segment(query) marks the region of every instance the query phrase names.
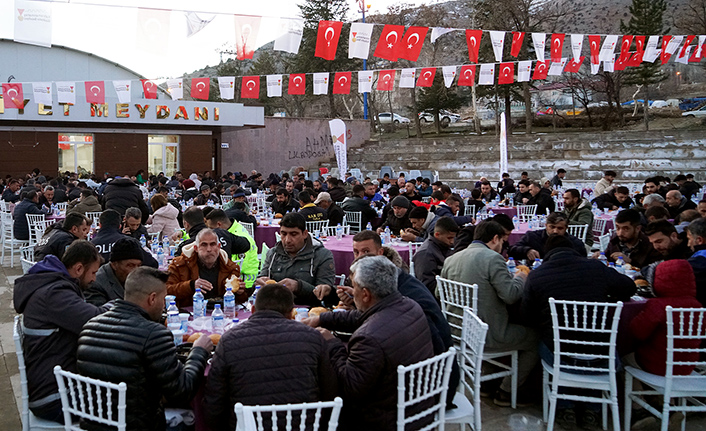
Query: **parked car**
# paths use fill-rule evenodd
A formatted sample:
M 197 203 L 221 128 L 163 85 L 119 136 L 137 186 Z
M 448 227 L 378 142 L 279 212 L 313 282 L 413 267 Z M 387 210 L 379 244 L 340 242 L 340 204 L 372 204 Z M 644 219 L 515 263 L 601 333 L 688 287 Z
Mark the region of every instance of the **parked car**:
M 684 112 L 682 114 L 683 117 L 689 117 L 693 118 L 698 117 L 706 117 L 706 105 L 703 106 L 695 110 Z
M 681 100 L 679 104 L 679 108 L 683 111 L 690 111 L 700 107 L 702 104 L 706 103 L 706 97 L 695 97 L 693 98 L 685 98 Z
M 461 120 L 461 116 L 459 115 L 443 109 L 439 109 L 439 119 L 442 127 L 447 127 L 450 123 L 455 123 Z M 421 123 L 431 123 L 434 121 L 434 117 L 433 110 L 428 109 L 418 114 Z
M 391 114 L 388 112 L 378 113 L 380 123 L 390 124 L 391 120 Z M 394 122 L 395 124 L 404 123 L 410 123 L 410 119 L 397 114 L 398 113 L 393 113 L 394 117 Z

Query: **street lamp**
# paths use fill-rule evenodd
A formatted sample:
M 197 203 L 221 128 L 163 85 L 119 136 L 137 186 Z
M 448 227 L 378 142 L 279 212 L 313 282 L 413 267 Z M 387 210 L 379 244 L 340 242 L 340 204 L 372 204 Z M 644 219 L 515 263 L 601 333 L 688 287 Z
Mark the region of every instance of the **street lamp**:
M 365 19 L 366 9 L 370 9 L 371 5 L 369 4 L 366 5 L 364 0 L 359 0 L 359 11 L 362 15 L 362 22 L 365 23 Z M 364 91 L 363 95 L 364 103 L 363 102 L 364 114 L 364 119 L 368 119 L 368 106 L 367 99 L 368 93 Z M 367 70 L 367 59 L 363 59 L 363 70 Z
M 681 76 L 681 72 L 679 71 L 676 72 L 677 90 L 680 86 Z

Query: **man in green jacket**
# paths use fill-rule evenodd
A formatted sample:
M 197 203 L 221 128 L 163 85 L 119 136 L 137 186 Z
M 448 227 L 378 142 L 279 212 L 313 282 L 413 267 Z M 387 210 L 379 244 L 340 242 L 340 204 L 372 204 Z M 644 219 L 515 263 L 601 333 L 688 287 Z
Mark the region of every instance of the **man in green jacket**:
M 580 192 L 576 189 L 568 189 L 563 193 L 564 206 L 564 210 L 562 211 L 567 217 L 569 221 L 569 225 L 586 225 L 588 226 L 584 243 L 588 246 L 589 251 L 594 242 L 593 233 L 592 229 L 594 217 L 591 204 L 587 199 L 581 197 Z
M 507 235 L 505 229 L 498 223 L 492 220 L 486 220 L 477 225 L 474 234 L 474 241 L 465 249 L 447 258 L 441 273 L 441 277 L 468 284 L 477 284 L 478 304 L 477 314 L 488 326 L 485 348 L 485 352 L 506 352 L 519 350 L 518 367 L 518 387 L 523 384 L 538 361 L 538 335 L 534 329 L 518 324 L 510 323 L 507 306 L 519 302 L 522 298 L 526 276 L 525 272 L 517 271 L 513 276 L 508 271 L 505 260 L 500 253 Z M 494 404 L 504 407 L 511 405 L 511 377 L 504 378 L 494 398 Z M 518 396 L 518 405 L 523 404 L 523 396 Z
M 238 221 L 231 221 L 222 209 L 214 209 L 205 216 L 206 226 L 211 229 L 216 229 L 218 228 L 226 230 L 236 236 L 246 238 L 250 244 L 250 248 L 245 254 L 233 254 L 230 259 L 236 262 L 240 262 L 241 272 L 247 289 L 252 288 L 256 280 L 259 267 L 258 252 L 256 243 L 245 228 Z

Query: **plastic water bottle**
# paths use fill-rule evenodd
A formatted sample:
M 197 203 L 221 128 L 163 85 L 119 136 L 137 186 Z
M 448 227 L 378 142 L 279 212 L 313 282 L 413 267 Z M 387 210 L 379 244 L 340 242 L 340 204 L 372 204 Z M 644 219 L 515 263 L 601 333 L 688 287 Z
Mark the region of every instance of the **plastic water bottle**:
M 226 319 L 231 320 L 235 318 L 235 306 L 236 308 L 235 300 L 235 296 L 232 291 L 232 287 L 227 287 L 223 299 L 223 309 L 224 315 Z
M 534 270 L 538 269 L 541 265 L 542 264 L 540 259 L 538 258 L 536 258 L 532 266 L 533 271 Z
M 165 255 L 162 247 L 160 246 L 157 251 L 157 261 L 159 266 L 163 266 L 165 263 Z
M 140 239 L 140 243 L 143 248 L 146 247 L 147 243 L 146 244 L 146 239 L 144 235 L 141 235 Z
M 181 324 L 179 316 L 179 311 L 177 306 L 176 305 L 175 301 L 171 301 L 168 308 L 167 309 L 167 321 L 168 325 L 174 324 L 179 325 Z
M 336 239 L 340 241 L 342 239 L 343 233 L 343 229 L 340 223 L 336 225 Z
M 619 273 L 624 274 L 625 274 L 625 263 L 623 258 L 619 256 L 616 262 L 616 269 Z
M 370 230 L 372 230 L 372 226 L 370 222 L 368 222 L 366 226 L 366 230 L 372 231 Z
M 516 271 L 516 264 L 514 258 L 510 257 L 509 256 L 507 263 L 507 268 L 511 275 L 514 275 Z
M 488 217 L 490 218 L 494 217 L 495 214 L 494 213 L 492 210 L 492 208 L 488 213 Z
M 225 326 L 225 331 L 227 331 L 233 328 L 238 325 L 239 321 L 239 319 L 237 318 L 235 318 Z
M 594 202 L 592 205 L 592 212 L 595 216 L 597 213 L 598 207 L 596 203 Z
M 193 313 L 194 319 L 205 316 L 205 303 L 204 296 L 202 293 L 200 288 L 196 288 L 193 297 Z
M 605 265 L 608 266 L 608 262 L 604 252 L 600 252 L 600 254 L 598 258 L 599 261 Z
M 390 227 L 386 227 L 384 231 L 385 239 L 385 243 L 388 244 L 391 242 L 391 232 L 389 228 Z
M 258 292 L 258 291 L 261 287 L 260 285 L 256 285 L 253 293 L 249 299 L 248 298 L 248 302 L 246 306 L 247 310 L 252 312 L 252 309 L 254 305 L 256 300 L 256 296 Z
M 165 251 L 169 250 L 170 244 L 169 237 L 166 235 L 164 235 L 162 243 L 162 247 Z
M 513 224 L 515 229 L 518 229 L 519 227 L 519 220 L 518 216 L 514 216 L 512 219 Z
M 224 314 L 221 308 L 221 304 L 215 304 L 214 309 L 211 316 L 212 322 L 212 328 L 214 333 L 222 334 L 224 330 Z

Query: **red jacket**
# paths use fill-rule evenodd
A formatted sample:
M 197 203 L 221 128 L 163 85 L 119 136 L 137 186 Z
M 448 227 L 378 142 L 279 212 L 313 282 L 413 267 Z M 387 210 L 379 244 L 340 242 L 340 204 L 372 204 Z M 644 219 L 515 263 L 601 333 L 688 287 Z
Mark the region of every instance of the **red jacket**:
M 653 286 L 654 291 L 657 297 L 648 300 L 644 308 L 630 323 L 630 331 L 632 335 L 639 343 L 635 353 L 637 362 L 644 370 L 653 374 L 662 375 L 666 373 L 667 346 L 666 307 L 670 305 L 675 308 L 701 308 L 701 304 L 696 298 L 696 286 L 694 273 L 690 265 L 686 260 L 676 259 L 663 262 L 657 266 Z M 679 340 L 674 343 L 674 348 L 699 348 L 700 340 Z M 675 353 L 674 361 L 693 361 L 698 360 L 698 353 Z M 693 370 L 694 366 L 674 366 L 673 375 L 689 375 Z M 675 321 L 675 329 L 679 323 Z

